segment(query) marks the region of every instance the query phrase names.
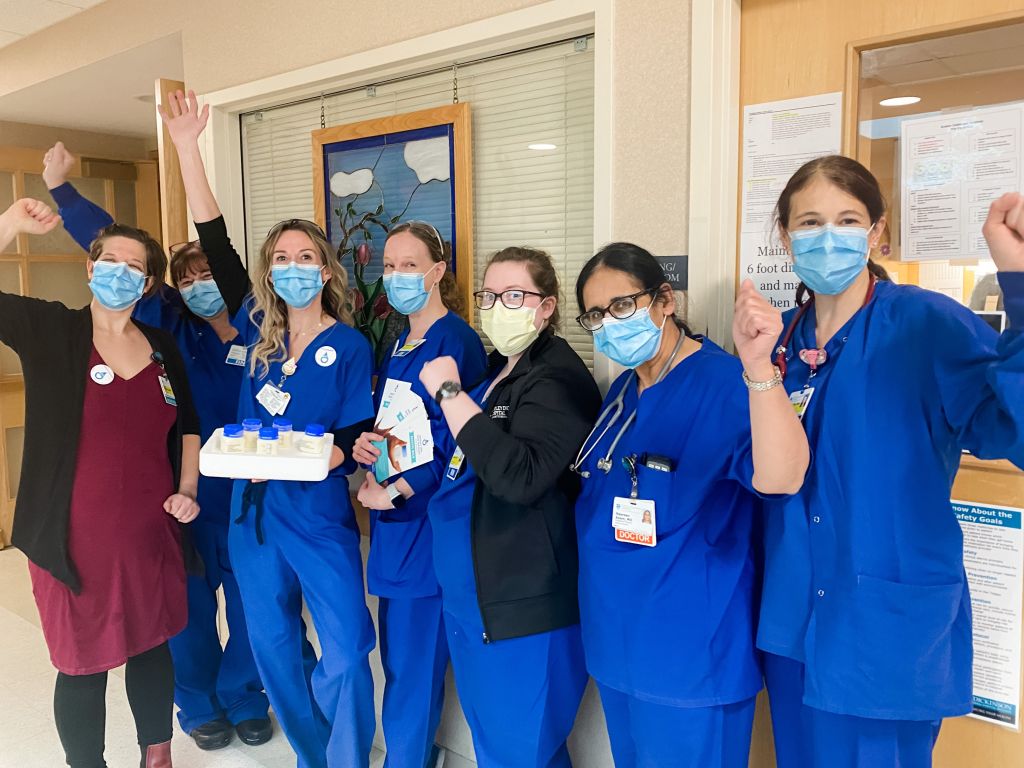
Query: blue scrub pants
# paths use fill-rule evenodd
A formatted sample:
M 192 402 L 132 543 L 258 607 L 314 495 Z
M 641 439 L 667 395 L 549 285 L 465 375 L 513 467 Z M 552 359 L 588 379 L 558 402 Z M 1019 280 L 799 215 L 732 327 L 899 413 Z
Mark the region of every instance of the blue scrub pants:
M 442 614 L 442 602 L 439 595 L 422 598 L 398 598 L 378 597 L 378 618 L 381 657 L 386 681 L 383 696 L 382 724 L 387 748 L 385 768 L 423 768 L 432 751 L 442 711 L 445 679 L 449 656 Z
M 368 657 L 375 640 L 371 619 L 365 602 L 358 528 L 347 500 L 348 486 L 344 477 L 326 479 L 311 493 L 309 503 L 276 506 L 269 491 L 261 524 L 265 543 L 258 544 L 253 513 L 230 527 L 229 543 L 249 626 L 253 652 L 275 714 L 298 759 L 297 768 L 359 768 L 368 766 L 375 725 L 373 684 Z M 300 616 L 304 598 L 320 641 L 322 655 L 311 672 L 307 660 L 305 626 Z
M 193 542 L 205 566 L 205 576 L 189 576 L 187 581 L 188 603 L 188 623 L 183 631 L 168 641 L 174 664 L 175 702 L 180 709 L 177 720 L 186 734 L 208 722 L 223 718 L 236 725 L 245 720 L 267 718 L 269 705 L 251 649 L 246 621 L 238 588 L 228 553 L 228 525 L 224 523 L 202 523 L 197 520 L 189 526 Z M 227 644 L 222 648 L 217 627 L 217 589 L 223 586 L 229 635 Z
M 804 666 L 802 662 L 772 654 L 764 654 L 765 673 L 770 703 L 777 764 L 778 768 L 877 768 L 884 766 L 903 768 L 931 768 L 932 752 L 942 721 L 903 721 L 866 718 L 831 713 L 803 705 L 804 681 Z
M 688 708 L 651 703 L 598 683 L 598 687 L 606 720 L 616 768 L 662 768 L 667 765 L 682 768 L 745 768 L 748 764 L 756 697 L 728 705 Z
M 579 625 L 520 638 L 483 643 L 479 627 L 466 627 L 450 614 L 445 612 L 444 619 L 459 698 L 473 737 L 477 763 L 482 768 L 567 768 L 571 766 L 566 741 L 572 729 L 588 678 L 585 666 Z

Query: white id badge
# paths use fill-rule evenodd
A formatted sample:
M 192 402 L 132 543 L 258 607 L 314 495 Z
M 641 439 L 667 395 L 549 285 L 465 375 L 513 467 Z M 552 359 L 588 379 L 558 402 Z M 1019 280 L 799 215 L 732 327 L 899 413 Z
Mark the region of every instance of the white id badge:
M 809 386 L 790 394 L 790 401 L 799 419 L 802 420 L 814 393 L 814 388 Z
M 612 524 L 615 534 L 615 541 L 651 547 L 657 544 L 656 529 L 655 503 L 651 500 L 616 497 L 613 502 Z
M 176 407 L 176 398 L 172 387 L 167 376 L 161 374 L 158 378 L 163 396 L 167 404 Z
M 273 416 L 283 415 L 291 399 L 291 395 L 279 389 L 268 382 L 260 391 L 256 397 L 257 401 Z
M 450 480 L 455 480 L 458 476 L 465 458 L 463 450 L 459 447 L 457 448 L 448 465 L 446 472 L 446 477 Z
M 225 361 L 227 364 L 240 367 L 244 365 L 246 361 L 247 351 L 246 347 L 243 345 L 232 344 L 229 350 Z

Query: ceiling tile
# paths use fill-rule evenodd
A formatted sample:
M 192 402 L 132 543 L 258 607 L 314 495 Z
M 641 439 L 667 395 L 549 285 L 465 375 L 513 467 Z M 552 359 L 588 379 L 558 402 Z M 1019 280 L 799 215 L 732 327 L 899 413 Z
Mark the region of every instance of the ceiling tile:
M 12 32 L 24 35 L 30 34 L 60 21 L 79 12 L 79 8 L 50 0 L 0 0 L 0 31 Z
M 1024 46 L 1014 48 L 985 51 L 942 59 L 942 63 L 957 74 L 969 74 L 1018 69 L 1024 66 Z

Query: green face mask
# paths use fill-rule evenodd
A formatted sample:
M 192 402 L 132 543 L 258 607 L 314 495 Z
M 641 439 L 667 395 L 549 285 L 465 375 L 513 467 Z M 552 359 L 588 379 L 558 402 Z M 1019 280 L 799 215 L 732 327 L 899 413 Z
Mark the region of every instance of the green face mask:
M 491 309 L 481 311 L 482 329 L 499 353 L 507 357 L 513 356 L 527 349 L 540 334 L 534 323 L 537 308 L 521 307 L 513 310 L 505 307 L 499 299 Z

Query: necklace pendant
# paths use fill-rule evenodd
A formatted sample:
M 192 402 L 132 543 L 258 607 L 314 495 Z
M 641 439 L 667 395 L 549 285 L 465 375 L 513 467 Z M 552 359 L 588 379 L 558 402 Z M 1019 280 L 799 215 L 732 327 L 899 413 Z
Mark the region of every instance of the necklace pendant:
M 296 372 L 297 368 L 297 364 L 295 358 L 291 358 L 282 365 L 282 372 L 287 376 L 291 376 Z

